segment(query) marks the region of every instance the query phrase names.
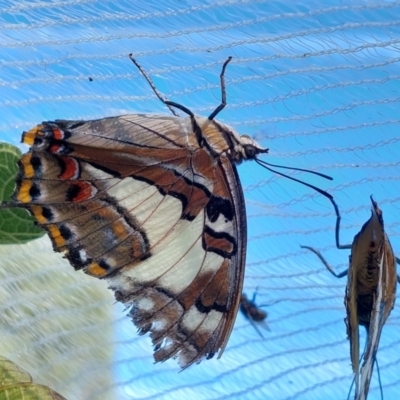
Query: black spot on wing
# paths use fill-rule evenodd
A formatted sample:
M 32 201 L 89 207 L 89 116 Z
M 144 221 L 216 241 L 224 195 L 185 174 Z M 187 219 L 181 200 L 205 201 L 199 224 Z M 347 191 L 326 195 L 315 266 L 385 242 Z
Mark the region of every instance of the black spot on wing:
M 54 214 L 50 207 L 42 207 L 42 214 L 46 221 L 51 222 L 54 218 Z
M 32 156 L 30 161 L 33 168 L 36 176 L 41 176 L 42 174 L 42 165 L 40 157 L 34 156 Z
M 44 139 L 42 137 L 38 136 L 37 135 L 34 139 L 32 147 L 39 147 L 44 143 Z
M 71 185 L 69 189 L 67 191 L 66 196 L 66 200 L 68 201 L 72 201 L 77 197 L 81 190 L 81 187 L 78 185 Z
M 41 196 L 41 193 L 40 189 L 37 184 L 36 185 L 33 181 L 32 186 L 29 191 L 29 194 L 34 202 L 36 200 Z
M 202 303 L 201 299 L 198 299 L 195 304 L 196 307 L 199 312 L 204 313 L 208 313 L 213 310 L 224 313 L 226 313 L 228 310 L 226 306 L 226 304 L 219 304 L 215 302 L 211 305 L 210 306 L 206 306 Z
M 216 353 L 217 352 L 210 352 L 206 357 L 207 360 L 212 359 Z
M 216 222 L 221 214 L 229 221 L 232 221 L 234 213 L 233 214 L 233 209 L 232 205 L 230 201 L 226 199 L 212 195 L 207 205 L 206 210 L 208 219 L 212 222 Z
M 107 272 L 109 272 L 113 270 L 113 269 L 105 260 L 101 259 L 98 263 L 100 267 L 104 269 Z
M 59 229 L 62 236 L 66 241 L 70 240 L 73 236 L 73 234 L 69 227 L 64 224 L 59 226 Z
M 70 262 L 74 268 L 75 270 L 79 270 L 83 268 L 92 262 L 92 258 L 87 257 L 84 261 L 81 255 L 81 251 L 84 250 L 81 246 L 77 245 L 77 246 L 68 248 L 68 252 L 67 257 Z

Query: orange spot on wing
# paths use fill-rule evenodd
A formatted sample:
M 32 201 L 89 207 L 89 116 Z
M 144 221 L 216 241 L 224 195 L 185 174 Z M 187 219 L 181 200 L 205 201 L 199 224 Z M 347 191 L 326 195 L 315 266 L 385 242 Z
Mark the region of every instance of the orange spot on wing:
M 99 208 L 97 211 L 98 215 L 104 218 L 111 218 L 112 214 L 110 210 L 106 207 L 102 207 L 104 208 Z
M 115 221 L 112 225 L 112 229 L 115 236 L 119 238 L 125 238 L 128 233 L 124 224 L 120 221 Z
M 23 180 L 20 185 L 17 197 L 17 200 L 22 203 L 29 203 L 32 199 L 30 194 L 30 190 L 32 187 L 32 181 L 30 180 Z
M 48 225 L 49 234 L 54 241 L 57 247 L 61 247 L 65 246 L 66 242 L 59 229 L 56 225 Z
M 24 177 L 29 178 L 33 178 L 35 173 L 32 165 L 31 162 L 32 153 L 27 153 L 21 157 L 20 162 L 23 168 Z
M 59 177 L 60 179 L 64 180 L 68 180 L 73 178 L 76 177 L 78 169 L 79 168 L 77 163 L 73 158 L 69 157 L 60 157 L 63 161 L 65 165 L 65 168 L 63 172 Z
M 47 221 L 47 217 L 46 219 L 43 215 L 43 208 L 40 206 L 36 205 L 32 205 L 31 208 L 31 210 L 34 216 L 40 224 L 45 224 Z
M 97 263 L 96 262 L 92 262 L 85 270 L 85 272 L 89 275 L 99 278 L 103 277 L 107 275 L 107 271 Z
M 64 132 L 59 129 L 55 127 L 54 126 L 52 130 L 53 132 L 53 138 L 57 140 L 62 140 L 64 137 Z
M 136 233 L 131 245 L 132 251 L 132 255 L 135 260 L 139 260 L 146 255 L 146 248 L 144 247 L 142 238 L 139 239 L 138 236 L 141 234 Z M 130 266 L 134 266 L 136 264 L 131 263 Z
M 53 154 L 57 154 L 62 146 L 59 144 L 51 144 L 53 145 L 49 146 L 49 152 Z
M 77 195 L 71 200 L 76 203 L 88 200 L 93 197 L 93 196 L 95 192 L 93 185 L 91 183 L 81 181 L 83 182 L 76 182 L 74 186 L 78 186 L 80 190 L 79 191 Z
M 30 146 L 33 145 L 34 141 L 39 134 L 41 137 L 42 133 L 43 125 L 38 125 L 32 129 L 28 131 L 23 133 L 21 141 L 26 144 Z

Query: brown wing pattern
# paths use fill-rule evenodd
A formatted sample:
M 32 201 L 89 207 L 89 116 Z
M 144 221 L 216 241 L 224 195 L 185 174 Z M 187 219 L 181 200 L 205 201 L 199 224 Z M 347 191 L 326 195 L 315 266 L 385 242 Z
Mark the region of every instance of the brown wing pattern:
M 354 259 L 350 261 L 350 266 L 348 270 L 348 277 L 346 289 L 345 300 L 346 312 L 347 316 L 345 319 L 347 334 L 350 344 L 350 355 L 353 372 L 355 373 L 355 384 L 358 388 L 359 374 L 359 322 L 358 307 L 356 267 L 352 264 Z
M 392 247 L 384 229 L 383 215 L 377 204 L 371 197 L 372 207 L 372 216 L 364 225 L 359 233 L 355 236 L 352 246 L 350 265 L 348 273 L 348 282 L 346 290 L 346 299 L 347 317 L 346 321 L 348 336 L 350 340 L 351 356 L 356 385 L 355 398 L 359 400 L 367 398 L 382 329 L 394 306 L 397 282 L 396 263 Z M 360 371 L 359 364 L 359 324 L 367 329 L 367 343 L 362 365 Z
M 64 252 L 74 268 L 96 277 L 107 279 L 118 300 L 131 307 L 130 314 L 141 333 L 150 332 L 155 348 L 155 359 L 160 362 L 176 355 L 182 367 L 186 367 L 204 357 L 210 358 L 225 346 L 233 326 L 239 304 L 244 272 L 246 240 L 246 220 L 243 196 L 235 165 L 226 157 L 220 157 L 206 148 L 200 147 L 190 129 L 190 120 L 173 117 L 130 115 L 86 122 L 74 121 L 45 122 L 23 135 L 24 143 L 31 145 L 31 150 L 20 160 L 20 173 L 14 199 L 32 212 L 40 226 L 48 232 L 56 251 Z
M 336 230 L 336 246 L 340 249 L 351 249 L 350 261 L 348 270 L 337 275 L 318 250 L 308 246 L 301 246 L 310 250 L 318 256 L 325 266 L 334 276 L 341 278 L 347 274 L 348 279 L 346 288 L 345 303 L 347 314 L 345 319 L 348 338 L 350 342 L 350 353 L 352 368 L 355 375 L 355 400 L 367 399 L 369 387 L 378 349 L 381 332 L 384 325 L 394 306 L 398 278 L 395 264 L 400 262 L 394 255 L 389 239 L 384 228 L 383 214 L 371 195 L 372 213 L 370 218 L 363 226 L 360 231 L 354 238 L 352 245 L 340 245 L 339 240 L 340 215 L 338 208 L 334 202 L 337 217 Z M 360 371 L 359 330 L 360 325 L 365 327 L 367 331 L 366 349 Z

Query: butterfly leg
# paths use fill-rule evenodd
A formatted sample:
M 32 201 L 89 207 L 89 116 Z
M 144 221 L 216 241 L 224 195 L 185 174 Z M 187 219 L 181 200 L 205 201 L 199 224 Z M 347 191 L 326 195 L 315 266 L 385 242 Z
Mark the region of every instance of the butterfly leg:
M 341 245 L 339 238 L 340 226 L 341 216 L 337 205 L 333 198 L 330 198 L 331 201 L 334 207 L 336 216 L 335 237 L 336 247 L 339 249 L 351 249 L 351 245 Z M 331 274 L 338 278 L 341 278 L 347 275 L 348 269 L 338 274 L 332 268 L 325 259 L 319 251 L 312 247 L 308 246 L 299 246 L 309 250 L 316 254 L 321 261 Z
M 222 111 L 226 105 L 226 97 L 225 80 L 224 76 L 227 64 L 232 60 L 232 57 L 228 57 L 228 59 L 224 62 L 220 76 L 221 91 L 221 95 L 222 99 L 221 100 L 221 104 L 210 114 L 208 118 L 210 121 L 214 119 L 220 111 Z
M 302 248 L 307 249 L 311 251 L 315 254 L 317 255 L 317 256 L 328 270 L 331 274 L 338 278 L 341 278 L 347 275 L 348 269 L 338 274 L 333 270 L 333 269 L 328 263 L 319 251 L 312 247 L 308 246 L 299 246 Z
M 336 247 L 339 249 L 351 249 L 351 244 L 345 245 L 341 245 L 340 242 L 339 236 L 340 228 L 341 214 L 340 216 L 339 208 L 333 198 L 331 201 L 334 207 L 336 216 L 335 236 Z

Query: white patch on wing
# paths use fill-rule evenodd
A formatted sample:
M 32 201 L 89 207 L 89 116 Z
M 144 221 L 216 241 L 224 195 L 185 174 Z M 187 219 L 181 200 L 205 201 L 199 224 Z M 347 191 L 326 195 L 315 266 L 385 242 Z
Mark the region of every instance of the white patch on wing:
M 211 310 L 207 315 L 206 319 L 203 322 L 199 329 L 200 334 L 201 333 L 206 332 L 214 332 L 219 324 L 222 317 L 223 317 L 223 313 L 220 312 L 215 310 Z
M 85 250 L 84 249 L 80 249 L 78 253 L 81 263 L 85 263 L 86 262 L 88 258 L 87 259 L 87 254 Z
M 209 227 L 216 232 L 218 232 L 227 233 L 234 237 L 234 231 L 232 221 L 227 220 L 225 216 L 221 213 L 218 218 L 214 223 L 207 219 L 206 225 Z
M 117 185 L 109 189 L 107 193 L 117 199 L 120 205 L 126 209 L 137 220 L 139 229 L 144 229 L 149 240 L 151 247 L 155 246 L 161 240 L 168 235 L 169 231 L 179 222 L 182 212 L 182 205 L 181 201 L 171 196 L 165 196 L 161 195 L 155 186 L 130 178 L 126 178 Z
M 104 182 L 107 186 L 110 185 L 114 184 L 120 181 L 121 180 L 112 175 L 108 173 L 101 169 L 95 167 L 88 163 L 84 161 L 81 161 L 81 179 L 99 180 Z
M 185 329 L 193 333 L 202 322 L 206 316 L 206 314 L 201 312 L 197 309 L 195 305 L 194 305 L 190 307 L 190 308 L 184 315 L 181 322 Z
M 157 331 L 163 331 L 167 325 L 167 320 L 163 319 L 157 319 L 152 322 L 152 330 Z
M 142 228 L 144 229 L 150 241 L 152 249 L 151 251 L 155 253 L 157 251 L 156 248 L 161 246 L 164 247 L 165 237 L 170 235 L 171 230 L 178 228 L 180 230 L 181 225 L 184 221 L 180 219 L 182 212 L 182 204 L 180 200 L 170 196 L 163 196 L 157 193 L 158 199 L 157 207 L 146 219 L 138 218 Z M 189 222 L 189 226 L 193 223 Z
M 154 305 L 155 305 L 153 300 L 149 298 L 142 298 L 144 297 L 140 298 L 136 301 L 136 307 L 144 311 L 149 311 L 153 309 Z
M 198 355 L 198 350 L 192 345 L 188 343 L 184 343 L 184 352 L 182 351 L 179 353 L 178 360 L 179 365 L 183 368 L 187 366 L 187 364 L 193 361 Z
M 104 261 L 112 268 L 114 268 L 118 266 L 118 261 L 114 259 L 116 258 L 110 257 L 103 257 Z
M 179 262 L 180 265 L 178 275 L 187 273 L 184 269 L 190 269 L 189 275 L 195 275 L 199 269 L 204 256 L 204 250 L 202 250 L 201 239 L 203 228 L 203 213 L 202 211 L 194 221 L 179 220 L 179 224 L 175 225 L 173 230 L 161 241 L 155 246 L 151 248 L 152 256 L 131 268 L 129 266 L 120 273 L 141 283 L 152 282 L 156 280 L 166 273 Z M 180 291 L 188 286 L 187 278 L 184 282 L 179 281 L 175 271 L 174 278 L 177 284 L 169 278 L 166 282 L 171 283 L 170 289 Z M 154 238 L 160 239 L 159 232 L 155 232 L 147 229 L 146 232 L 151 244 L 155 242 Z M 165 228 L 163 220 L 160 220 L 158 227 L 167 233 L 171 229 L 170 225 Z M 169 214 L 174 214 L 171 210 Z M 195 272 L 191 272 L 194 268 Z M 194 249 L 192 249 L 194 243 Z
M 183 326 L 188 330 L 193 332 L 197 330 L 200 333 L 209 333 L 214 331 L 217 327 L 220 321 L 223 314 L 220 312 L 213 310 L 207 313 L 202 313 L 194 305 L 184 314 L 182 321 Z
M 115 245 L 119 243 L 119 239 L 116 237 L 114 232 L 110 226 L 105 226 L 103 229 L 102 234 L 104 237 L 107 244 L 111 244 Z
M 202 240 L 200 237 L 199 239 L 186 255 L 170 268 L 167 273 L 166 273 L 158 279 L 157 284 L 163 287 L 167 288 L 175 293 L 179 293 L 185 290 L 196 277 L 198 275 L 211 271 L 216 272 L 224 261 L 224 258 L 214 253 L 210 252 L 205 253 L 202 247 Z M 185 239 L 185 234 L 182 234 L 181 241 Z

